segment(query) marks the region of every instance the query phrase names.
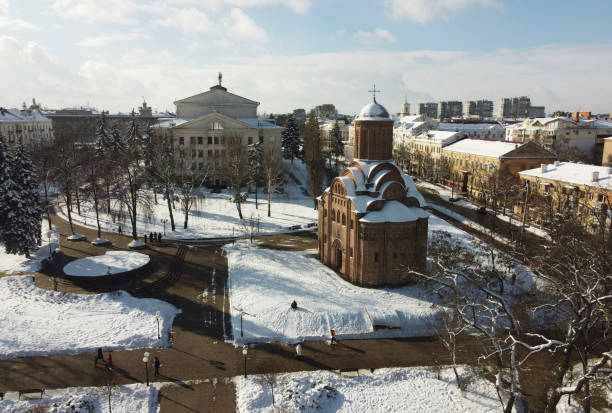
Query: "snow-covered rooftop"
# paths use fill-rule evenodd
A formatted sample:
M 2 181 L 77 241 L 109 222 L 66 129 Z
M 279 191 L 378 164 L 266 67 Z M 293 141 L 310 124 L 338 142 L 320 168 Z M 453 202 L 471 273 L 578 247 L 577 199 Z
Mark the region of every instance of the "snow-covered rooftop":
M 457 137 L 461 132 L 453 131 L 429 130 L 418 136 L 414 139 L 419 139 L 437 141 L 444 143 Z
M 238 118 L 236 120 L 249 125 L 256 128 L 265 129 L 278 129 L 283 128 L 268 121 L 257 118 Z M 175 118 L 163 121 L 151 127 L 154 128 L 170 128 L 175 127 L 194 120 L 198 118 Z
M 23 112 L 18 109 L 12 108 L 14 109 L 4 109 L 0 110 L 0 122 L 34 122 L 32 121 L 41 122 L 50 122 L 52 121 L 41 113 L 35 110 Z
M 488 157 L 495 158 L 499 158 L 511 151 L 523 145 L 522 143 L 483 139 L 479 139 L 467 138 L 459 141 L 445 147 L 444 150 L 450 152 L 463 153 Z
M 504 128 L 500 125 L 496 123 L 495 124 L 489 123 L 455 123 L 441 122 L 438 127 L 439 130 L 448 131 L 486 131 L 496 129 L 502 131 Z
M 559 162 L 558 166 L 552 164 L 546 165 L 546 172 L 542 172 L 542 167 L 518 172 L 522 176 L 526 176 L 559 181 L 567 184 L 582 185 L 608 189 L 612 189 L 612 167 L 566 162 Z M 597 181 L 593 181 L 593 172 L 598 172 L 598 177 Z
M 369 212 L 360 219 L 361 222 L 379 223 L 380 222 L 410 222 L 422 218 L 426 218 L 430 215 L 420 207 L 408 207 L 400 202 L 393 200 L 385 203 L 381 210 L 373 211 Z
M 383 120 L 381 121 L 391 120 L 388 111 L 381 105 L 374 100 L 374 101 L 364 106 L 361 110 L 356 120 L 367 121 L 376 121 Z

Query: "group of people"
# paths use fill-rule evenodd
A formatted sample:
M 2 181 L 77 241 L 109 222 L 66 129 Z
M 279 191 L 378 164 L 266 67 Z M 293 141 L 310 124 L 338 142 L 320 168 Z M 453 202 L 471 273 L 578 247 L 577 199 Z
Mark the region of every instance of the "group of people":
M 162 234 L 160 233 L 152 232 L 149 234 L 149 238 L 148 238 L 150 242 L 154 242 L 161 243 L 162 238 Z M 147 234 L 145 234 L 144 237 L 144 241 L 146 244 L 147 240 Z
M 98 348 L 96 356 L 94 358 L 94 368 L 96 368 L 100 359 L 107 369 L 112 370 L 113 368 L 112 351 L 109 351 L 108 356 L 105 360 L 102 348 Z M 155 377 L 159 376 L 159 370 L 161 366 L 161 363 L 157 355 L 154 359 L 154 375 Z

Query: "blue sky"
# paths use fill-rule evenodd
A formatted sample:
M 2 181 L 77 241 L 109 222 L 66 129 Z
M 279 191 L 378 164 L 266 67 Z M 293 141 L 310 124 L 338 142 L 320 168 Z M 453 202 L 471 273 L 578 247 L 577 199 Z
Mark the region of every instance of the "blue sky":
M 367 91 L 374 81 L 382 91 L 379 100 L 395 113 L 405 96 L 411 104 L 426 100 L 488 98 L 496 101 L 503 96 L 527 94 L 534 104 L 544 104 L 549 109 L 612 111 L 609 69 L 612 65 L 612 33 L 609 28 L 612 1 L 594 0 L 582 5 L 570 1 L 482 0 L 284 0 L 0 0 L 0 106 L 15 106 L 34 97 L 50 107 L 90 104 L 101 109 L 129 111 L 144 98 L 157 109 L 173 109 L 172 101 L 207 89 L 215 82 L 218 70 L 224 72 L 225 85 L 233 92 L 261 102 L 262 112 L 285 112 L 297 107 L 309 108 L 319 103 L 335 103 L 342 113 L 354 113 L 370 99 Z

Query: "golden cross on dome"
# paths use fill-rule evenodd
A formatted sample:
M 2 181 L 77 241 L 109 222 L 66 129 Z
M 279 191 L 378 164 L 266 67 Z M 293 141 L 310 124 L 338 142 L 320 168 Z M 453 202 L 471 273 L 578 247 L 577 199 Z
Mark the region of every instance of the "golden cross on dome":
M 377 90 L 376 87 L 375 83 L 373 86 L 373 90 L 369 90 L 368 92 L 373 93 L 373 99 L 375 103 L 376 99 L 375 101 L 376 94 L 377 92 L 381 92 L 381 90 Z

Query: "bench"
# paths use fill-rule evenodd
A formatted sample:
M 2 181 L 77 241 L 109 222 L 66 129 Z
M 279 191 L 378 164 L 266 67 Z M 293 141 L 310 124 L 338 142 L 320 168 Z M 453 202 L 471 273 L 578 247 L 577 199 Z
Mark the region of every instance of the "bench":
M 40 393 L 40 398 L 42 399 L 45 389 L 42 389 L 35 388 L 31 389 L 27 389 L 19 390 L 18 393 L 19 400 L 21 400 L 21 396 L 23 395 L 36 393 Z

